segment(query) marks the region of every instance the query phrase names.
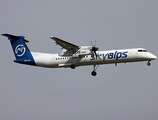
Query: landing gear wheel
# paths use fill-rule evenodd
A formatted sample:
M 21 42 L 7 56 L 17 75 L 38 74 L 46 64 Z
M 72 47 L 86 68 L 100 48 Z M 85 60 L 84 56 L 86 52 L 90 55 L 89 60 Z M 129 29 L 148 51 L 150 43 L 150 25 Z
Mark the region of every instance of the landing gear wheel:
M 152 63 L 148 62 L 147 65 L 150 66 L 151 64 Z
M 94 71 L 92 71 L 91 74 L 92 76 L 96 76 L 98 74 Z
M 71 63 L 70 68 L 75 69 L 75 65 L 73 63 L 72 65 Z

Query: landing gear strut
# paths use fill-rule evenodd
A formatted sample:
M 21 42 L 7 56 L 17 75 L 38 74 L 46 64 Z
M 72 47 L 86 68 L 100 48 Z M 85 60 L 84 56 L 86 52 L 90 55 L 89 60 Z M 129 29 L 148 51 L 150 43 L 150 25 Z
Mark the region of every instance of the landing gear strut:
M 75 65 L 76 61 L 77 63 L 78 57 L 72 57 L 72 65 L 71 63 L 70 68 L 75 69 L 76 66 Z
M 94 68 L 92 72 L 91 73 L 92 76 L 96 76 L 97 74 L 97 72 L 96 71 L 99 65 L 95 66 L 97 65 L 94 65 Z
M 147 62 L 148 67 L 149 66 L 151 65 L 150 60 Z

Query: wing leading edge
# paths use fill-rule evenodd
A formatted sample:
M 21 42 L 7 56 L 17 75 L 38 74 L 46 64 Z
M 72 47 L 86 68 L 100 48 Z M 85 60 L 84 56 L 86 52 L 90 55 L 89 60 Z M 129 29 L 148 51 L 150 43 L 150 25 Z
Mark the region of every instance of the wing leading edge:
M 70 43 L 60 39 L 56 37 L 49 37 L 52 39 L 57 43 L 55 44 L 62 46 L 60 47 L 64 48 L 69 51 L 73 50 L 77 50 L 81 48 L 80 47 L 76 45 Z

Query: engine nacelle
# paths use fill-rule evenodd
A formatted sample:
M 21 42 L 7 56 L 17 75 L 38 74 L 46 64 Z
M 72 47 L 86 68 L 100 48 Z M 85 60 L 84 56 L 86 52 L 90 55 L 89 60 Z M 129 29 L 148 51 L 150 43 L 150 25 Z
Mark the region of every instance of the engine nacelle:
M 73 51 L 75 50 L 71 51 L 68 51 L 64 49 L 64 51 L 63 49 L 61 53 L 59 53 L 59 56 L 69 56 L 78 57 L 87 55 L 91 55 L 91 50 L 87 48 L 82 48 L 82 46 L 79 50 Z

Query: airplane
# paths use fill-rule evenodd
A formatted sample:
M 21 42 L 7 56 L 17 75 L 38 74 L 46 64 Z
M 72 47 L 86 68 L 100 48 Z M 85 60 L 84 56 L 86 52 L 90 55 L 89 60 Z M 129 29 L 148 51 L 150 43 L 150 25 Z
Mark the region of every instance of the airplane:
M 7 39 L 10 40 L 12 47 L 16 60 L 14 60 L 14 62 L 22 64 L 37 66 L 41 67 L 52 68 L 60 68 L 60 67 L 76 69 L 74 68 L 81 66 L 93 65 L 93 70 L 91 73 L 92 77 L 97 75 L 96 69 L 97 71 L 98 66 L 104 64 L 115 64 L 116 67 L 118 63 L 138 62 L 143 61 L 147 61 L 147 65 L 149 66 L 151 65 L 150 61 L 152 60 L 156 60 L 157 58 L 156 56 L 146 50 L 147 49 L 142 48 L 122 49 L 118 50 L 98 51 L 99 47 L 96 47 L 96 40 L 94 46 L 92 41 L 92 46 L 78 46 L 60 39 L 56 37 L 50 37 L 51 39 L 55 41 L 56 44 L 61 46 L 62 47 L 62 51 L 58 54 L 52 54 L 35 52 L 31 52 L 27 46 L 26 43 L 30 41 L 26 40 L 24 36 L 17 36 L 5 33 L 0 35 L 4 36 L 9 38 Z

